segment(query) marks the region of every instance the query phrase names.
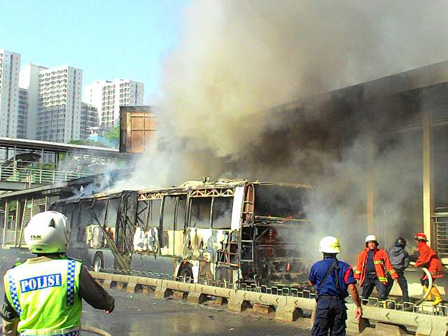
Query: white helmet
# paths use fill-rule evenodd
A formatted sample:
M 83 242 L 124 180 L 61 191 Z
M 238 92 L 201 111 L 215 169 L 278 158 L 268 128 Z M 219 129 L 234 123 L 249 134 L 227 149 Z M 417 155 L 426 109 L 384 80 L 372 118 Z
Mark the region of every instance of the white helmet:
M 326 253 L 340 253 L 341 249 L 339 241 L 337 238 L 330 236 L 325 236 L 327 237 L 322 238 L 319 245 L 319 252 Z
M 365 242 L 366 243 L 373 241 L 377 243 L 378 245 L 378 243 L 377 239 L 375 235 L 368 235 L 367 237 L 366 235 Z
M 70 233 L 70 228 L 67 222 L 67 217 L 59 212 L 53 211 L 47 211 L 38 214 L 32 217 L 25 229 L 25 240 L 29 250 L 33 253 L 39 254 L 60 253 L 65 253 L 67 250 Z

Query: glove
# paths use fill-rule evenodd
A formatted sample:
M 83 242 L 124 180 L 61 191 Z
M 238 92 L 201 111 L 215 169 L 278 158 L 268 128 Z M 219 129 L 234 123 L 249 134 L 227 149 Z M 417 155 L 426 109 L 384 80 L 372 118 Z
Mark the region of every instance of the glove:
M 109 314 L 112 313 L 115 307 L 114 303 L 113 301 L 111 307 L 108 308 L 110 309 L 105 309 L 104 312 L 105 314 Z
M 357 321 L 360 322 L 360 321 L 362 317 L 362 307 L 357 307 L 356 309 L 355 316 Z

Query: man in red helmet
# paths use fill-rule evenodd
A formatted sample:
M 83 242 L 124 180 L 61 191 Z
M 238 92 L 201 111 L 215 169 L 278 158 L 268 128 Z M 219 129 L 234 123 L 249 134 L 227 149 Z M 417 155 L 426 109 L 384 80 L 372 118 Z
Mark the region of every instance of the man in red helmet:
M 441 262 L 438 256 L 435 251 L 430 248 L 427 244 L 427 239 L 426 235 L 422 232 L 418 232 L 414 237 L 416 241 L 418 250 L 420 254 L 418 259 L 415 264 L 415 267 L 423 267 L 427 268 L 431 275 L 434 284 L 435 279 L 443 277 L 443 270 Z M 442 302 L 442 297 L 440 293 L 437 288 L 433 285 L 431 289 L 431 293 L 434 297 L 434 301 L 432 303 L 434 306 Z M 429 280 L 427 275 L 423 273 L 423 277 L 421 279 L 421 283 L 425 290 L 426 291 L 429 284 Z

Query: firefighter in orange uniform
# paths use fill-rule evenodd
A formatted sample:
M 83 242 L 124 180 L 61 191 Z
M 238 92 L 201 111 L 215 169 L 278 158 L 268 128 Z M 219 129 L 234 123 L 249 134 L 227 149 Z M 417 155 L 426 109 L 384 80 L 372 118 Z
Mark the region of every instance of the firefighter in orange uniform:
M 354 277 L 358 280 L 359 284 L 363 289 L 362 295 L 362 299 L 368 299 L 372 292 L 374 287 L 376 287 L 379 296 L 379 300 L 386 300 L 387 298 L 386 290 L 387 280 L 387 273 L 389 273 L 392 278 L 397 280 L 398 276 L 393 268 L 387 253 L 383 250 L 378 248 L 378 244 L 376 236 L 372 235 L 368 235 L 365 240 L 366 247 L 360 254 L 358 260 Z
M 443 270 L 441 262 L 438 256 L 435 251 L 430 248 L 427 244 L 427 238 L 425 234 L 419 231 L 414 237 L 416 241 L 418 250 L 420 254 L 419 258 L 415 263 L 415 267 L 423 267 L 427 268 L 431 275 L 434 284 L 435 279 L 443 277 Z M 440 293 L 437 288 L 433 285 L 431 289 L 431 293 L 434 297 L 434 300 L 431 304 L 435 306 L 441 302 L 442 302 L 442 297 Z M 428 277 L 425 273 L 421 279 L 421 283 L 425 290 L 426 291 L 429 285 L 429 281 Z

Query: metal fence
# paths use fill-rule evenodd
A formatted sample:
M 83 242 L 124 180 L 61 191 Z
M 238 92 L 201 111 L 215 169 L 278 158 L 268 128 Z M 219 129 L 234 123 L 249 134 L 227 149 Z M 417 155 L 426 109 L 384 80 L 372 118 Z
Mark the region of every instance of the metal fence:
M 443 259 L 448 258 L 448 213 L 444 213 L 434 217 L 434 221 L 436 232 L 436 240 L 437 250 L 439 257 Z
M 4 167 L 0 166 L 0 181 L 17 182 L 23 182 L 31 184 L 52 184 L 71 180 L 92 175 L 87 173 L 72 171 L 61 171 L 48 169 L 24 167 L 20 168 L 16 167 Z
M 316 292 L 305 283 L 295 287 L 277 286 L 258 286 L 254 284 L 238 283 L 237 284 L 222 280 L 217 281 L 204 279 L 199 279 L 197 284 L 236 290 L 252 292 L 263 294 L 269 294 L 290 297 L 309 299 L 316 300 Z M 416 306 L 415 302 L 400 302 L 394 299 L 379 300 L 373 296 L 366 300 L 359 298 L 365 306 L 397 311 L 411 312 L 413 313 L 438 316 L 448 316 L 448 303 L 443 303 L 433 307 L 429 301 Z M 192 279 L 182 277 L 178 277 L 168 274 L 145 271 L 134 271 L 129 272 L 115 269 L 102 269 L 101 272 L 114 274 L 129 275 L 140 277 L 145 277 L 154 279 L 171 280 L 181 282 L 192 282 Z M 347 302 L 352 303 L 351 297 L 347 297 Z

